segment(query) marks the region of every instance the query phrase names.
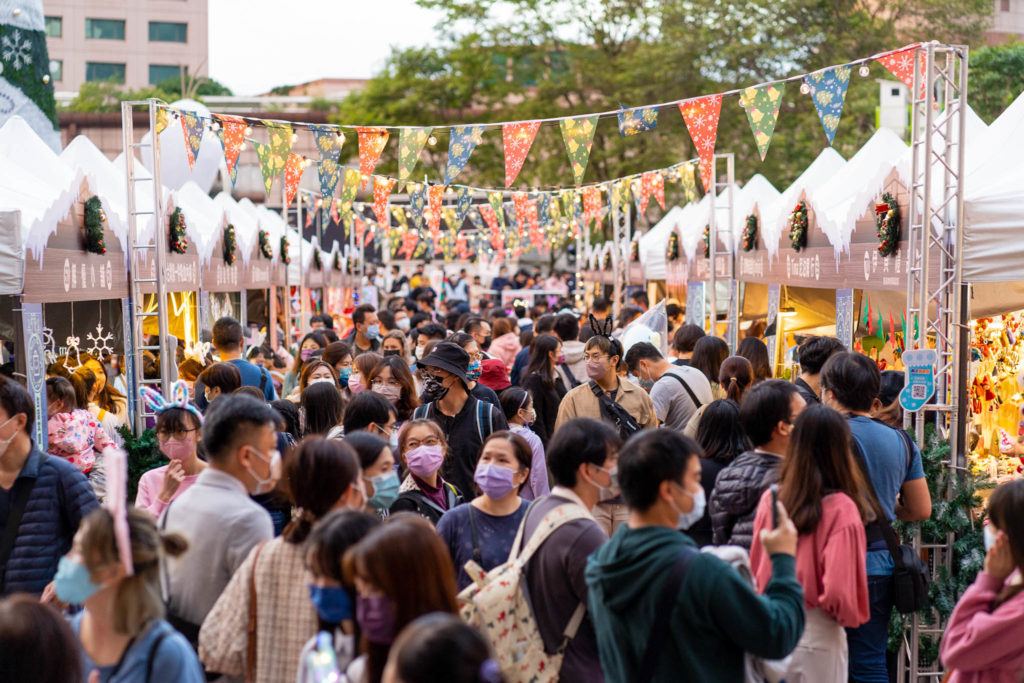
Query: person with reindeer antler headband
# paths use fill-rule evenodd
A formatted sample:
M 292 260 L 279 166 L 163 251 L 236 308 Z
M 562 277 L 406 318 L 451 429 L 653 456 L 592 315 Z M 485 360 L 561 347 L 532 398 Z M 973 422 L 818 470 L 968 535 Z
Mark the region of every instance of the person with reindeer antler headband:
M 147 406 L 157 414 L 155 430 L 161 452 L 169 459 L 169 463 L 146 472 L 140 477 L 135 505 L 158 518 L 168 504 L 194 484 L 200 474 L 206 467 L 206 463 L 198 458 L 198 444 L 201 439 L 202 414 L 190 401 L 188 388 L 184 382 L 178 381 L 172 384 L 172 401 L 166 401 L 160 393 L 148 387 L 141 387 L 140 393 Z
M 619 376 L 617 370 L 623 355 L 622 343 L 612 337 L 613 321 L 611 315 L 601 320 L 590 315 L 589 325 L 595 334 L 585 343 L 584 360 L 588 381 L 570 390 L 561 401 L 555 425 L 555 432 L 569 420 L 579 417 L 586 417 L 605 421 L 615 427 L 623 441 L 642 429 L 657 427 L 658 421 L 653 403 L 646 391 L 637 385 Z M 620 503 L 616 472 L 610 472 L 610 483 L 593 482 L 599 490 L 599 498 L 602 504 L 595 507 L 592 513 L 609 535 L 628 518 L 628 510 Z

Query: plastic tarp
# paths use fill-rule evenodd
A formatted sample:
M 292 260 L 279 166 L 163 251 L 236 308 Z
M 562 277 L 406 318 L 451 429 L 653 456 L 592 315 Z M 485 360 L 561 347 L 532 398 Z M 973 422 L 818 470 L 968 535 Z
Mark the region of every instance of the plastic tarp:
M 22 222 L 20 211 L 16 210 L 5 210 L 0 212 L 0 264 L 4 264 L 0 269 L 0 295 L 17 295 L 22 293 L 25 266 L 21 232 Z
M 644 269 L 645 277 L 649 280 L 662 280 L 666 279 L 665 252 L 670 234 L 675 230 L 684 210 L 678 206 L 673 206 L 655 225 L 639 238 L 639 256 Z
M 786 230 L 788 219 L 802 192 L 807 191 L 808 196 L 812 195 L 815 189 L 827 182 L 845 166 L 846 162 L 833 148 L 827 147 L 819 155 L 789 187 L 782 193 L 777 201 L 761 208 L 761 225 L 760 230 L 763 241 L 771 257 L 775 258 L 778 254 L 780 238 Z

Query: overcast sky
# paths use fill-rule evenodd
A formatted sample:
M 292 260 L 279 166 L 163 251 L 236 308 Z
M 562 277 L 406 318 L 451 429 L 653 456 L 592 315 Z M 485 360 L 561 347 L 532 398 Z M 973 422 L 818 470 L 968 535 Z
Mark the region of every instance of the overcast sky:
M 237 95 L 252 95 L 265 92 L 275 86 L 300 83 L 321 78 L 367 78 L 380 69 L 393 46 L 405 47 L 433 42 L 437 13 L 418 8 L 413 0 L 212 0 L 209 4 L 209 75 L 230 88 Z

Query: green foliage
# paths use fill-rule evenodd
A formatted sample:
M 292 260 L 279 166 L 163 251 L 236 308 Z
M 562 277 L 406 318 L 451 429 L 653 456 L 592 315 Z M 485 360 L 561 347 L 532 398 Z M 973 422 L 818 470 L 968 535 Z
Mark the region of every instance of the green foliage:
M 339 105 L 338 101 L 328 99 L 328 98 L 317 96 L 318 97 L 313 97 L 309 104 L 309 110 L 316 112 L 333 112 L 337 110 Z
M 137 438 L 131 429 L 126 424 L 117 428 L 124 442 L 124 449 L 128 457 L 128 472 L 127 493 L 129 502 L 135 502 L 139 480 L 143 473 L 160 466 L 167 464 L 167 459 L 160 450 L 154 431 L 150 429 L 146 430 Z
M 291 85 L 280 85 L 272 88 L 269 92 L 270 95 L 277 96 L 289 96 L 291 92 L 295 86 Z
M 990 123 L 1024 91 L 1024 42 L 1017 41 L 997 46 L 984 46 L 970 54 L 969 88 L 968 95 L 970 104 L 982 119 Z
M 922 544 L 945 544 L 949 538 L 955 539 L 949 569 L 941 562 L 941 558 L 932 558 L 940 564 L 929 589 L 929 606 L 918 613 L 922 627 L 932 627 L 946 622 L 957 602 L 983 567 L 984 557 L 982 525 L 984 513 L 975 518 L 974 510 L 980 510 L 982 502 L 977 493 L 979 489 L 991 488 L 995 485 L 985 477 L 968 474 L 958 475 L 947 468 L 951 450 L 949 442 L 941 437 L 930 424 L 926 429 L 926 445 L 921 454 L 925 475 L 932 501 L 932 514 L 930 519 L 917 523 L 897 523 L 893 525 L 902 538 L 910 539 L 919 531 Z M 900 615 L 894 612 L 890 625 L 889 650 L 896 651 L 910 627 L 911 615 Z M 924 663 L 937 661 L 939 642 L 923 634 L 920 638 L 920 659 Z
M 172 77 L 164 80 L 157 85 L 139 89 L 130 89 L 113 81 L 86 82 L 81 85 L 78 94 L 63 110 L 67 111 L 92 113 L 120 111 L 120 102 L 127 100 L 144 100 L 155 97 L 168 103 L 182 98 L 181 79 Z M 195 93 L 189 95 L 200 100 L 205 96 L 233 95 L 231 90 L 212 79 L 201 78 L 194 82 Z

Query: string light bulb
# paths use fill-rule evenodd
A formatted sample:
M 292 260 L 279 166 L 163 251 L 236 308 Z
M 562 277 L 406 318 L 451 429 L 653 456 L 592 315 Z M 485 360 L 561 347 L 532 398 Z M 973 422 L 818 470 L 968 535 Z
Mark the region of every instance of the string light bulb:
M 240 152 L 245 151 L 246 147 L 246 143 L 244 142 L 240 144 L 239 149 Z
M 430 135 L 427 140 L 427 143 L 431 146 L 433 146 L 437 144 L 437 140 L 436 136 L 432 135 Z
M 298 140 L 298 136 L 297 133 L 293 133 L 291 137 L 291 141 L 293 145 Z
M 800 92 L 805 95 L 809 94 L 810 92 L 810 87 L 806 82 L 802 82 L 800 86 Z
M 251 127 L 247 126 L 244 130 L 244 135 L 247 136 L 251 136 L 253 131 Z
M 859 75 L 862 77 L 868 77 L 870 73 L 870 70 L 867 64 L 862 64 L 859 69 Z

